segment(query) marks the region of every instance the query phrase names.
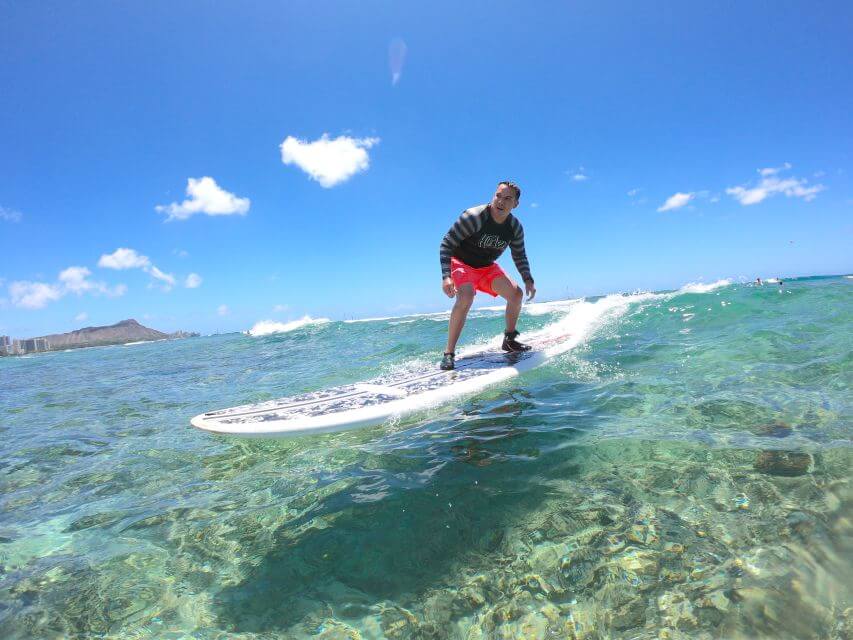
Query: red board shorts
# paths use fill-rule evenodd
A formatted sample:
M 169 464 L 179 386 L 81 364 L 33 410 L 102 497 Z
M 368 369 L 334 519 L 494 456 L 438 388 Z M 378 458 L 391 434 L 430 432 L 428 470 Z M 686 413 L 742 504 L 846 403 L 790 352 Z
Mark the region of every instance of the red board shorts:
M 507 277 L 502 268 L 497 263 L 481 268 L 473 267 L 455 258 L 451 258 L 451 277 L 457 289 L 464 284 L 471 284 L 475 291 L 482 291 L 494 297 L 498 295 L 492 288 L 492 284 L 495 279 L 502 276 Z

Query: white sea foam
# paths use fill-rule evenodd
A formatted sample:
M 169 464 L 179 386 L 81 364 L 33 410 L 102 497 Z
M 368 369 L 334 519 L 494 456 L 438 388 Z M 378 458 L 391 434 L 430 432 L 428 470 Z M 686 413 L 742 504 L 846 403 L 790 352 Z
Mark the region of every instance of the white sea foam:
M 539 330 L 526 333 L 531 342 L 538 342 L 544 340 L 555 340 L 554 344 L 546 349 L 548 355 L 552 357 L 576 347 L 605 325 L 624 314 L 633 303 L 662 299 L 667 296 L 663 294 L 643 293 L 634 294 L 612 294 L 591 302 L 583 300 L 565 300 L 538 304 L 546 309 L 550 307 L 551 311 L 541 311 L 544 313 L 559 310 L 565 310 L 565 315 Z M 499 349 L 503 335 L 499 335 L 482 343 L 467 346 L 459 350 L 459 356 L 469 355 L 488 349 Z
M 300 319 L 285 323 L 282 323 L 270 320 L 263 320 L 258 322 L 250 329 L 246 333 L 248 335 L 256 337 L 269 335 L 277 333 L 286 333 L 310 325 L 319 325 L 328 323 L 330 320 L 326 318 L 312 318 L 307 315 Z
M 559 300 L 525 306 L 525 312 L 533 311 L 533 315 L 565 311 L 565 315 L 537 331 L 526 334 L 531 341 L 556 339 L 555 345 L 546 349 L 551 357 L 574 348 L 587 340 L 604 326 L 622 316 L 635 304 L 654 301 L 667 300 L 686 293 L 707 293 L 731 284 L 730 280 L 724 279 L 708 284 L 690 283 L 671 293 L 636 292 L 629 294 L 610 294 L 592 302 L 581 299 Z M 500 334 L 492 339 L 460 349 L 458 355 L 463 356 L 489 349 L 499 349 L 502 339 Z M 560 336 L 567 336 L 566 340 L 560 340 Z
M 544 315 L 555 312 L 568 310 L 573 305 L 580 301 L 577 299 L 567 299 L 565 300 L 558 300 L 538 303 L 530 302 L 523 305 L 522 312 L 529 315 Z M 485 306 L 474 309 L 475 312 L 504 312 L 506 307 L 505 303 L 496 305 Z
M 529 315 L 545 315 L 551 313 L 570 310 L 573 306 L 582 301 L 581 299 L 567 299 L 565 300 L 558 300 L 546 302 L 525 304 L 523 308 L 523 312 Z
M 706 293 L 731 284 L 731 279 L 722 279 L 715 282 L 706 284 L 704 283 L 689 283 L 680 288 L 677 292 L 678 294 L 693 293 Z

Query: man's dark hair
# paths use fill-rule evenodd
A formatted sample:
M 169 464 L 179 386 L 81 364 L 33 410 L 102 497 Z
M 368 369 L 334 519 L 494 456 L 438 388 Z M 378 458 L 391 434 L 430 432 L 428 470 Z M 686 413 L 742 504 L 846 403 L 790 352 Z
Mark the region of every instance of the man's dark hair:
M 506 185 L 515 191 L 516 202 L 520 201 L 521 191 L 520 187 L 515 183 L 511 181 L 506 180 L 499 182 L 498 187 L 502 185 Z

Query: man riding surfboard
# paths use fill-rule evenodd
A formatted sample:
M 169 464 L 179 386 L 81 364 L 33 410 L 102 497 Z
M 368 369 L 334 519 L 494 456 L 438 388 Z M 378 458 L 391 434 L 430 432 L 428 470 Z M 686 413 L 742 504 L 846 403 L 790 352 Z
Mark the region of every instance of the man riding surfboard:
M 482 291 L 494 297 L 500 296 L 506 299 L 506 325 L 502 349 L 509 352 L 525 351 L 531 348 L 517 341 L 518 332 L 516 326 L 524 295 L 521 288 L 510 278 L 496 262 L 508 245 L 515 264 L 523 280 L 528 300 L 532 300 L 536 292 L 525 250 L 523 227 L 511 211 L 519 204 L 521 189 L 512 181 L 503 181 L 498 184 L 497 189 L 490 203 L 466 209 L 443 238 L 440 247 L 440 258 L 443 290 L 448 297 L 456 297 L 450 318 L 447 342 L 440 368 L 448 371 L 455 367 L 455 348 L 477 291 Z

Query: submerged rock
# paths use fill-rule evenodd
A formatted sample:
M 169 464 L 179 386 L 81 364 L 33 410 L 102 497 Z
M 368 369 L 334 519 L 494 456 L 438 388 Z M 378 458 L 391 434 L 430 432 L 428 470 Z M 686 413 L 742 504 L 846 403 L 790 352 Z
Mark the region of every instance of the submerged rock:
M 755 460 L 754 467 L 757 471 L 770 475 L 788 477 L 794 477 L 804 475 L 809 472 L 813 465 L 813 457 L 808 453 L 785 451 L 769 450 L 760 452 Z
M 394 607 L 383 610 L 381 616 L 381 626 L 384 636 L 388 638 L 407 638 L 412 636 L 419 626 L 417 618 L 409 611 L 401 607 Z
M 793 430 L 791 426 L 781 421 L 774 421 L 776 422 L 760 425 L 756 430 L 756 434 L 762 436 L 781 438 L 787 437 L 792 434 Z
M 316 637 L 321 640 L 362 640 L 361 634 L 355 629 L 346 624 L 336 620 L 328 620 L 319 626 Z

